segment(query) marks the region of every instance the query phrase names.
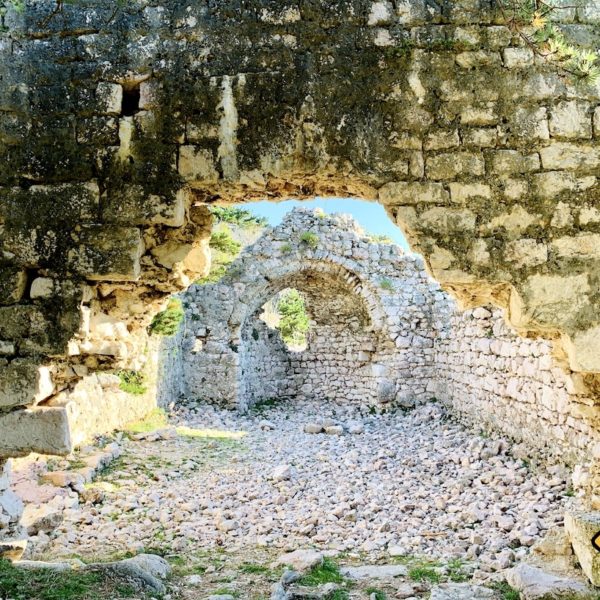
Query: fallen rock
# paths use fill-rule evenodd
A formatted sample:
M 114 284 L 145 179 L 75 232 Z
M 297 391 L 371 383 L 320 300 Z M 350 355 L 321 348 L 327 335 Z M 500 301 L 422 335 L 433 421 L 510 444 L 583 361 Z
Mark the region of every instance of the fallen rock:
M 406 566 L 402 565 L 367 565 L 365 566 L 352 567 L 352 566 L 340 568 L 340 573 L 344 576 L 350 579 L 357 580 L 382 579 L 390 579 L 402 576 L 406 576 L 408 571 Z
M 323 432 L 324 430 L 323 426 L 315 423 L 307 423 L 309 424 L 305 424 L 303 429 L 305 433 L 313 434 L 317 434 Z
M 325 428 L 325 433 L 328 435 L 341 435 L 345 432 L 344 431 L 343 427 L 338 425 L 334 425 L 326 427 Z
M 533 552 L 547 556 L 568 556 L 573 554 L 573 552 L 570 541 L 564 527 L 554 527 L 546 532 L 545 536 L 536 542 L 532 547 Z
M 291 479 L 292 469 L 291 465 L 287 464 L 285 465 L 281 465 L 275 468 L 271 475 L 271 479 L 275 481 L 282 481 Z
M 279 557 L 275 564 L 277 566 L 285 566 L 289 567 L 295 571 L 302 572 L 307 571 L 314 567 L 323 563 L 324 555 L 321 553 L 311 549 L 299 549 Z
M 275 424 L 270 421 L 266 420 L 261 420 L 258 425 L 261 430 L 273 430 L 276 428 Z
M 435 586 L 431 590 L 430 600 L 479 600 L 496 599 L 498 597 L 494 591 L 486 587 L 464 583 L 448 583 Z
M 169 563 L 163 557 L 153 554 L 140 554 L 131 558 L 120 561 L 121 564 L 130 565 L 134 565 L 144 570 L 154 577 L 165 579 L 171 574 L 172 569 Z
M 575 502 L 567 508 L 565 515 L 565 528 L 571 544 L 583 571 L 593 585 L 600 587 L 600 552 L 592 545 L 591 541 L 600 531 L 600 513 L 597 511 L 587 511 L 581 507 Z M 598 539 L 596 543 L 600 543 Z
M 573 579 L 559 577 L 527 564 L 523 563 L 506 572 L 506 580 L 511 586 L 521 593 L 522 600 L 556 600 L 560 599 L 577 600 L 594 600 L 598 597 L 584 584 Z
M 48 471 L 40 476 L 41 481 L 59 487 L 66 487 L 83 485 L 85 481 L 84 477 L 79 473 L 71 471 Z
M 21 559 L 26 549 L 28 541 L 27 538 L 21 537 L 9 540 L 0 540 L 0 559 L 5 559 L 11 561 L 17 561 Z

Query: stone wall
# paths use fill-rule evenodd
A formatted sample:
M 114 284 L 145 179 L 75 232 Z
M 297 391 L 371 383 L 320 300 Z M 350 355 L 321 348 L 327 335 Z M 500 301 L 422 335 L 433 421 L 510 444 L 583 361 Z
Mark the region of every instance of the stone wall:
M 548 456 L 571 465 L 589 460 L 589 456 L 600 453 L 600 422 L 595 419 L 595 397 L 583 386 L 579 375 L 569 374 L 553 355 L 551 342 L 541 339 L 522 339 L 507 325 L 501 310 L 479 308 L 472 310 L 451 312 L 436 341 L 434 358 L 437 368 L 438 380 L 428 388 L 466 422 L 475 427 L 500 432 L 523 444 L 523 451 Z
M 192 286 L 181 296 L 187 311 L 187 328 L 183 343 L 184 377 L 188 396 L 245 409 L 258 399 L 298 394 L 330 401 L 353 401 L 366 406 L 425 400 L 427 383 L 432 378 L 435 312 L 450 301 L 426 274 L 419 259 L 402 253 L 396 245 L 373 243 L 354 221 L 345 216 L 333 217 L 299 209 L 289 214 L 281 225 L 265 233 L 231 265 L 226 276 L 217 284 Z M 269 332 L 259 317 L 265 303 L 285 288 L 294 288 L 303 294 L 312 326 L 306 351 L 291 354 L 278 337 Z
M 600 197 L 598 184 L 600 113 L 600 86 L 574 82 L 534 54 L 490 2 L 476 0 L 330 1 L 264 0 L 183 3 L 177 0 L 127 2 L 38 0 L 25 2 L 24 11 L 8 9 L 0 36 L 0 428 L 3 440 L 19 440 L 14 450 L 7 442 L 1 452 L 7 456 L 30 449 L 64 454 L 68 445 L 66 408 L 42 406 L 53 394 L 76 385 L 83 366 L 97 370 L 134 364 L 140 345 L 105 344 L 86 339 L 84 308 L 119 321 L 137 341 L 164 296 L 182 288 L 206 270 L 209 224 L 203 204 L 216 201 L 337 195 L 378 199 L 424 257 L 432 274 L 467 307 L 491 303 L 506 309 L 507 318 L 521 333 L 550 335 L 566 352 L 572 371 L 600 373 L 599 278 Z M 596 0 L 586 0 L 557 13 L 568 35 L 584 44 L 597 45 L 600 14 Z M 600 489 L 600 466 L 594 486 Z

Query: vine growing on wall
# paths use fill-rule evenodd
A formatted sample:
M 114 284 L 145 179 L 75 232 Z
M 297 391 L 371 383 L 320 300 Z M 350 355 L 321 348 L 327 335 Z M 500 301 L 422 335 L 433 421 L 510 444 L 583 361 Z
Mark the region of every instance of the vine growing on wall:
M 595 83 L 600 79 L 600 57 L 597 49 L 585 48 L 569 41 L 560 27 L 554 22 L 553 17 L 559 15 L 561 11 L 573 9 L 577 7 L 575 3 L 571 5 L 559 5 L 547 0 L 496 0 L 497 5 L 507 26 L 512 32 L 517 34 L 535 54 L 557 67 L 564 73 L 572 76 L 579 80 Z

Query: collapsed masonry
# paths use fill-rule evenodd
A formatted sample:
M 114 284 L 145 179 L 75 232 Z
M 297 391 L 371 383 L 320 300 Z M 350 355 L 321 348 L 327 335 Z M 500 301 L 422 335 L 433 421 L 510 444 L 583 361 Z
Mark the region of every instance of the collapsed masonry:
M 599 423 L 598 376 L 600 369 L 600 206 L 597 170 L 600 165 L 600 92 L 597 85 L 575 84 L 541 60 L 506 23 L 493 2 L 474 0 L 347 0 L 331 2 L 251 0 L 218 2 L 146 1 L 117 5 L 107 0 L 79 0 L 75 3 L 41 0 L 4 14 L 0 42 L 0 454 L 3 458 L 31 452 L 67 453 L 80 434 L 68 405 L 93 404 L 89 393 L 72 396 L 75 387 L 98 371 L 138 367 L 146 342 L 145 327 L 164 296 L 184 288 L 207 269 L 210 222 L 204 209 L 209 202 L 324 195 L 355 196 L 380 201 L 423 256 L 433 276 L 465 306 L 491 304 L 506 309 L 507 319 L 523 334 L 551 337 L 562 362 L 579 374 L 576 390 L 589 399 L 586 419 Z M 565 31 L 583 44 L 597 45 L 600 8 L 595 0 L 585 0 L 556 13 Z M 590 448 L 586 457 L 594 463 L 587 472 L 588 507 L 600 511 L 600 455 Z

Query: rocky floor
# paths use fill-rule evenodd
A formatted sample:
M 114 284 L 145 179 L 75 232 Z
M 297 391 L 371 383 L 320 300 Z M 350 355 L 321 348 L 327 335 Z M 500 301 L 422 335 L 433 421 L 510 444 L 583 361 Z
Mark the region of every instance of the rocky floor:
M 420 556 L 472 561 L 476 578 L 482 580 L 528 553 L 530 545 L 548 529 L 561 522 L 563 501 L 568 494 L 564 470 L 535 468 L 512 456 L 507 441 L 485 438 L 445 418 L 442 409 L 433 403 L 410 412 L 363 416 L 339 407 L 298 404 L 263 407 L 246 416 L 208 406 L 183 408 L 171 415 L 172 428 L 122 441 L 122 456 L 110 465 L 87 493 L 88 503 L 70 508 L 55 538 L 39 544 L 38 556 L 107 556 L 156 548 L 178 554 L 219 549 L 241 554 L 259 549 L 278 551 L 311 547 L 371 558 Z M 305 433 L 327 427 L 328 433 Z

